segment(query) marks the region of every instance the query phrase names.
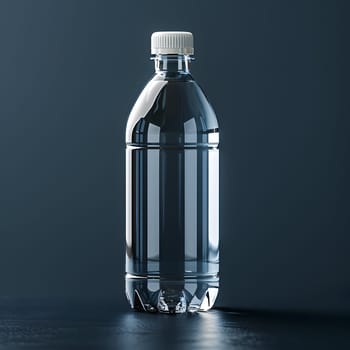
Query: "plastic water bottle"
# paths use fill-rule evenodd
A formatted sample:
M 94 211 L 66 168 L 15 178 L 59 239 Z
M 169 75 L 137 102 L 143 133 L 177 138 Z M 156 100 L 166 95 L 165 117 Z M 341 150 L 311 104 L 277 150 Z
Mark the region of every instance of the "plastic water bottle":
M 151 312 L 178 313 L 210 310 L 218 294 L 219 278 L 219 135 L 217 118 L 206 97 L 191 75 L 189 69 L 190 64 L 193 59 L 193 35 L 188 32 L 154 32 L 151 39 L 151 51 L 155 66 L 155 73 L 138 98 L 129 116 L 126 131 L 126 295 L 133 309 Z

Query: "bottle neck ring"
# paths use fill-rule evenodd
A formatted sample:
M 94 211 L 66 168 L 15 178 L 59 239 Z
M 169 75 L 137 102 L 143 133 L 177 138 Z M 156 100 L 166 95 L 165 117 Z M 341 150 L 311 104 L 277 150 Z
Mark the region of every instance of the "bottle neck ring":
M 155 73 L 165 72 L 190 73 L 189 66 L 190 66 L 190 62 L 194 59 L 192 55 L 165 54 L 152 55 L 151 59 L 154 60 L 155 66 Z

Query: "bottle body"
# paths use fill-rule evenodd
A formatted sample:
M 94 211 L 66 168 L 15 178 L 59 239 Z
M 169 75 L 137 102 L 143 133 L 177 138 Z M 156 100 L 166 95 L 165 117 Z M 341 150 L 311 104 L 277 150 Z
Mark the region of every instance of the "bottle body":
M 175 61 L 173 72 L 169 68 L 171 61 L 184 60 L 183 56 L 169 58 L 167 70 L 159 70 L 145 88 L 136 103 L 129 117 L 126 133 L 126 294 L 130 303 L 133 308 L 152 312 L 180 313 L 188 311 L 203 311 L 212 308 L 218 292 L 219 279 L 219 134 L 216 116 L 202 91 L 189 73 L 178 69 L 179 63 Z

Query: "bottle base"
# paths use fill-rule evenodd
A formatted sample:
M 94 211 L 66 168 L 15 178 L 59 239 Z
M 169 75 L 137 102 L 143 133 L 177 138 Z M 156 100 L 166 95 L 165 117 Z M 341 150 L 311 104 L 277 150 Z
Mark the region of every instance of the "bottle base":
M 181 280 L 177 280 L 158 278 L 146 276 L 139 276 L 128 274 L 126 276 L 126 296 L 132 308 L 138 311 L 142 311 L 154 313 L 157 312 L 172 314 L 176 314 L 188 312 L 192 313 L 200 311 L 207 311 L 212 308 L 218 295 L 219 285 L 219 280 L 217 276 L 194 278 L 185 278 Z

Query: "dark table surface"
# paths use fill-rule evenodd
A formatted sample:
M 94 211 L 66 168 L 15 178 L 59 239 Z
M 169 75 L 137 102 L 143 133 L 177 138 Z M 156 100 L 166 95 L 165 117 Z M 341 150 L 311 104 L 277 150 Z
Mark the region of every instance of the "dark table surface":
M 220 309 L 214 309 L 208 312 L 190 315 L 168 315 L 139 313 L 127 309 L 125 305 L 121 307 L 108 303 L 95 302 L 39 301 L 17 301 L 2 299 L 0 303 L 0 349 L 194 349 L 290 349 L 350 349 L 350 319 L 345 317 L 318 315 L 257 313 L 251 312 L 236 312 Z

